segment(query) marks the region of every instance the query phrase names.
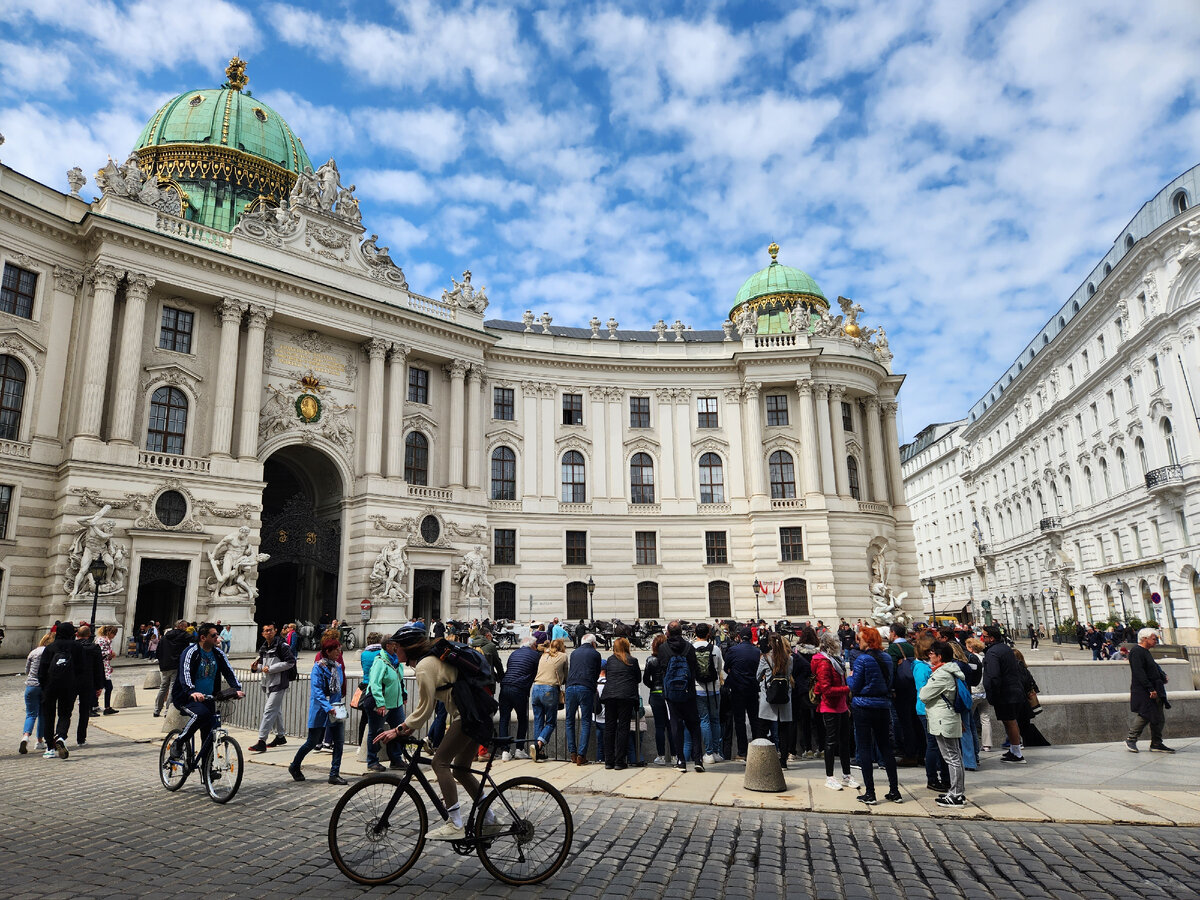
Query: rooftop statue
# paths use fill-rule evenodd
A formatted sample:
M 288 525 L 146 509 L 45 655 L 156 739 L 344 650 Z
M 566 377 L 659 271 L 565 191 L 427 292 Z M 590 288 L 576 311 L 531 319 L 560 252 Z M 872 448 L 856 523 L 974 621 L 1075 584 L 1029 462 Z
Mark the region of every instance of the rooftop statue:
M 449 290 L 443 290 L 441 299 L 449 305 L 464 307 L 473 311 L 481 313 L 485 311 L 488 305 L 488 300 L 486 296 L 486 288 L 475 289 L 471 282 L 472 273 L 468 269 L 462 273 L 463 281 L 459 282 L 451 277 L 453 288 Z

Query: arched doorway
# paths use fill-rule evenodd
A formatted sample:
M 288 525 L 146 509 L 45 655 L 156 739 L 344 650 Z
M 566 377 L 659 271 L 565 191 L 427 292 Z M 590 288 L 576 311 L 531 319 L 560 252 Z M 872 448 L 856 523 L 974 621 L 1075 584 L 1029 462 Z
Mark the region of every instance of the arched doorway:
M 342 524 L 343 480 L 336 466 L 323 452 L 310 446 L 288 446 L 273 453 L 264 463 L 264 478 L 261 550 L 271 556 L 260 568 L 255 619 L 257 623 L 328 622 L 339 615 L 338 601 Z

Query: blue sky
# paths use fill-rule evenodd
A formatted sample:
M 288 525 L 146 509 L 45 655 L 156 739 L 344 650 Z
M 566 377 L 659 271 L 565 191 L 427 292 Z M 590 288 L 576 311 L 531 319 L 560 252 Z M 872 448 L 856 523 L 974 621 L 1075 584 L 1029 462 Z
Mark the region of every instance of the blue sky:
M 489 3 L 251 4 L 101 0 L 5 0 L 0 12 L 0 160 L 64 191 L 66 169 L 79 164 L 90 177 L 109 155 L 122 159 L 155 109 L 177 92 L 218 85 L 235 50 L 249 61 L 250 89 L 285 116 L 317 162 L 335 156 L 345 181 L 357 183 L 366 225 L 390 246 L 414 290 L 435 295 L 467 266 L 493 299 L 488 315 L 518 320 L 525 309 L 553 314 L 556 324 L 584 325 L 593 314 L 634 328 L 679 318 L 696 328 L 719 327 L 742 280 L 767 263 L 766 244 L 779 241 L 781 261 L 808 271 L 830 297 L 851 296 L 866 309 L 865 322 L 886 325 L 898 370 L 909 374 L 901 397 L 904 434 L 963 415 L 1084 276 L 1145 199 L 1200 158 L 1200 4 L 1192 0 L 1028 0 L 896 0 L 886 3 Z

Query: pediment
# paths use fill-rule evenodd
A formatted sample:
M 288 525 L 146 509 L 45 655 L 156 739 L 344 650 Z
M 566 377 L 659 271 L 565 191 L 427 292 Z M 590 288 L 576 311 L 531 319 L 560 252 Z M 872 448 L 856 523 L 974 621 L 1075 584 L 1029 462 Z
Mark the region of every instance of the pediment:
M 203 377 L 176 362 L 154 365 L 149 365 L 144 367 L 146 375 L 142 382 L 143 391 L 148 389 L 151 385 L 165 383 L 186 385 L 194 389 L 195 385 L 203 382 Z
M 556 449 L 560 450 L 564 447 L 569 444 L 575 447 L 585 447 L 590 451 L 592 444 L 591 439 L 584 434 L 571 432 L 560 435 L 556 438 L 555 443 Z
M 404 422 L 405 430 L 419 430 L 429 435 L 438 428 L 437 422 L 430 417 L 421 412 L 417 412 L 404 416 Z
M 485 439 L 486 445 L 490 448 L 499 444 L 506 444 L 523 445 L 523 436 L 518 432 L 512 429 L 505 428 L 501 428 L 486 434 Z

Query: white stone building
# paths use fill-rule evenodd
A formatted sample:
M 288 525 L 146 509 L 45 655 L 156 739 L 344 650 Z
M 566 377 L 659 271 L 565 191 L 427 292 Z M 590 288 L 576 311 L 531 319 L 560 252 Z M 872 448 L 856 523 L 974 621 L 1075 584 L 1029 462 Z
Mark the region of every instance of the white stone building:
M 96 617 L 131 630 L 148 619 L 219 619 L 235 625 L 235 648 L 251 646 L 254 622 L 358 618 L 361 601 L 371 600 L 371 628 L 389 629 L 414 615 L 570 616 L 621 617 L 855 617 L 868 614 L 872 561 L 882 552 L 894 587 L 916 597 L 916 560 L 901 481 L 896 424 L 898 389 L 885 336 L 856 322 L 862 308 L 840 298 L 845 316 L 831 316 L 821 290 L 803 273 L 774 262 L 746 282 L 722 331 L 692 331 L 678 322 L 639 333 L 593 317 L 589 328 L 563 328 L 527 312 L 523 323 L 485 321 L 486 295 L 465 276 L 439 299 L 416 295 L 373 234 L 365 240 L 356 199 L 331 161 L 314 172 L 301 144 L 273 110 L 243 92 L 245 71 L 232 64 L 224 88 L 183 93 L 154 114 L 136 148 L 136 165 L 110 165 L 98 175 L 104 194 L 91 205 L 0 166 L 0 394 L 0 620 L 9 633 L 2 651 L 21 655 L 54 619 Z M 780 591 L 756 599 L 755 578 Z
M 977 599 L 989 598 L 993 617 L 1023 627 L 1031 622 L 1051 627 L 1064 620 L 1157 619 L 1171 640 L 1200 643 L 1197 530 L 1200 526 L 1200 429 L 1198 425 L 1200 354 L 1196 339 L 1200 315 L 1200 166 L 1171 181 L 1139 210 L 1091 273 L 969 413 L 960 437 L 967 447 L 962 476 L 979 530 Z
M 972 621 L 979 615 L 973 607 L 977 585 L 974 561 L 978 549 L 971 533 L 973 521 L 962 475 L 965 459 L 962 432 L 967 420 L 930 424 L 900 449 L 906 501 L 914 521 L 914 537 L 918 552 L 918 569 L 923 589 L 924 606 L 921 612 L 926 616 L 952 616 L 962 621 Z

